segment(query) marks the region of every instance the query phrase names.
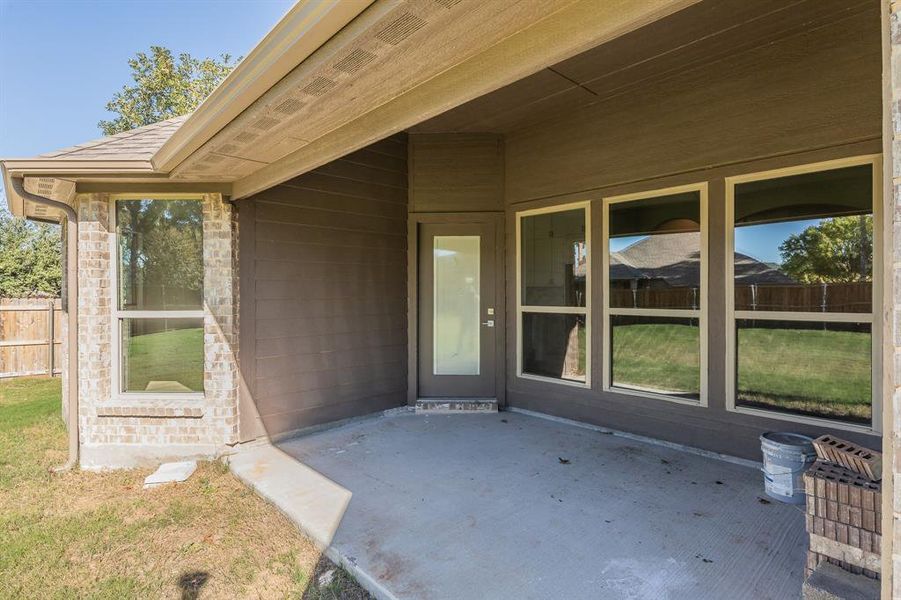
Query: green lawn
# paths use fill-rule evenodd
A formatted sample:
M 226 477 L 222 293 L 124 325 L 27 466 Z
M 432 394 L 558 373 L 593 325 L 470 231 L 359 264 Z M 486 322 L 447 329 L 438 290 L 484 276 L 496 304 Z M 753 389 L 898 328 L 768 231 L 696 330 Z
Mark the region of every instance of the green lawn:
M 871 415 L 871 337 L 868 333 L 837 331 L 750 329 L 740 329 L 738 335 L 738 402 L 745 405 L 763 407 L 773 407 L 808 414 L 839 417 L 844 419 L 869 422 Z
M 126 357 L 128 367 L 126 381 L 128 390 L 133 391 L 145 390 L 149 382 L 177 382 L 193 391 L 203 391 L 203 328 L 189 328 L 161 332 L 131 337 Z
M 52 475 L 48 468 L 65 462 L 66 435 L 60 419 L 60 387 L 58 379 L 27 378 L 0 381 L 0 598 L 44 599 L 215 598 L 302 598 L 310 600 L 367 599 L 366 595 L 346 573 L 337 569 L 331 583 L 318 584 L 320 572 L 335 569 L 284 516 L 245 487 L 219 462 L 203 463 L 186 483 L 145 491 L 140 488 L 148 470 L 118 471 L 100 474 L 75 471 Z
M 636 324 L 632 325 L 619 325 L 613 328 L 613 381 L 615 385 L 644 388 L 686 394 L 699 394 L 700 375 L 698 328 L 671 324 Z
M 740 329 L 738 336 L 738 402 L 743 405 L 773 408 L 814 415 L 839 417 L 846 420 L 869 421 L 871 410 L 871 339 L 868 333 L 837 331 L 760 329 Z M 613 376 L 614 384 L 684 393 L 699 393 L 698 328 L 673 324 L 635 324 L 615 327 L 613 341 Z

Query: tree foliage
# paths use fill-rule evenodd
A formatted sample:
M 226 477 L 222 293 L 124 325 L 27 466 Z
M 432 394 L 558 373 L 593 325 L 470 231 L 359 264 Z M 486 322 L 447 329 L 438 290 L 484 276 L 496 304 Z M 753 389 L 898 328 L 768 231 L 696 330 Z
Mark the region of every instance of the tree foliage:
M 60 227 L 39 223 L 31 223 L 24 220 L 15 218 L 6 209 L 0 208 L 0 297 L 17 298 L 44 296 L 58 297 L 61 292 L 61 248 Z M 0 203 L 5 204 L 5 198 L 0 197 Z
M 783 261 L 782 270 L 801 283 L 847 283 L 871 280 L 872 274 L 873 220 L 871 215 L 828 218 L 788 238 L 779 246 Z
M 149 53 L 139 52 L 128 63 L 132 71 L 133 85 L 125 85 L 106 105 L 107 110 L 118 115 L 111 120 L 101 120 L 98 125 L 105 135 L 111 135 L 192 112 L 228 74 L 240 59 L 233 61 L 231 55 L 223 54 L 217 59 L 212 58 L 198 59 L 184 52 L 175 58 L 171 50 L 158 46 L 151 46 Z

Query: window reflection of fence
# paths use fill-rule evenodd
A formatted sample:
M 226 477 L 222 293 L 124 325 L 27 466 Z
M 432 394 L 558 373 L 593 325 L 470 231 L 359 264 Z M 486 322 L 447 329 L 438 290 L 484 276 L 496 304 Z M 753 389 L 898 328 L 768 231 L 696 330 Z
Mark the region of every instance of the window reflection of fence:
M 867 313 L 872 311 L 872 285 L 869 281 L 857 283 L 827 283 L 788 285 L 737 285 L 735 292 L 735 309 L 749 311 L 830 312 L 859 313 Z
M 610 289 L 610 308 L 654 308 L 659 309 L 676 308 L 699 309 L 700 294 L 698 288 L 681 287 L 677 288 L 616 289 Z
M 867 313 L 872 310 L 872 284 L 868 282 L 854 283 L 804 284 L 788 285 L 737 285 L 735 289 L 735 310 L 753 311 L 824 312 Z M 655 308 L 659 309 L 676 308 L 699 309 L 699 289 L 694 287 L 676 287 L 672 288 L 614 289 L 609 290 L 611 308 Z

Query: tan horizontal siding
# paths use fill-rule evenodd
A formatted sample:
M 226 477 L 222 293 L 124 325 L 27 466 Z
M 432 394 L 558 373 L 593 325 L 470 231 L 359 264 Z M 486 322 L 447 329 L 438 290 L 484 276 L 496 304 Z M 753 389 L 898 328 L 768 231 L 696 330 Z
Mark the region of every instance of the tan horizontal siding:
M 250 277 L 241 280 L 242 321 L 241 368 L 267 434 L 276 436 L 293 430 L 397 406 L 405 402 L 407 353 L 406 310 L 406 268 L 407 202 L 406 137 L 395 136 L 240 202 L 242 235 L 241 262 L 251 261 Z

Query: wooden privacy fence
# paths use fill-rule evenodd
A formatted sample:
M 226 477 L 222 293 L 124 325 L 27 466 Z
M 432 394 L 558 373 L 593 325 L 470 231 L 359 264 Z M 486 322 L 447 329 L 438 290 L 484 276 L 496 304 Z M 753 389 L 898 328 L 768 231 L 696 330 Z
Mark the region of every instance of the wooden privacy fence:
M 36 375 L 61 375 L 62 360 L 61 353 L 63 338 L 63 318 L 60 299 L 0 299 L 0 378 L 6 378 Z
M 868 282 L 854 283 L 802 284 L 784 285 L 762 284 L 740 285 L 735 286 L 735 310 L 750 311 L 787 311 L 865 313 L 872 311 L 872 284 Z M 614 308 L 640 308 L 657 309 L 680 308 L 699 308 L 700 290 L 695 287 L 675 287 L 671 288 L 609 289 L 610 306 Z

